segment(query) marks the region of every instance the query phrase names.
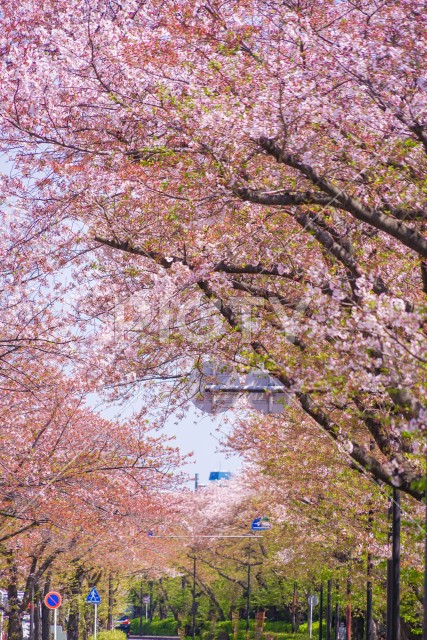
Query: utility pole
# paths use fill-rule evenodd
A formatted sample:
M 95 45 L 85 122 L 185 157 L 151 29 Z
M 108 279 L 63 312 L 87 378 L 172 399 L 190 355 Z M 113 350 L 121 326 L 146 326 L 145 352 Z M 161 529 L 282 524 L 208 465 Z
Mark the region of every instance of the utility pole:
M 247 569 L 247 595 L 246 616 L 246 632 L 249 632 L 250 622 L 250 592 L 251 570 L 251 566 L 250 562 L 248 562 Z
M 387 559 L 387 598 L 386 621 L 386 640 L 391 640 L 392 628 L 392 583 L 392 560 L 390 552 Z M 392 531 L 390 525 L 390 521 L 392 513 L 392 503 L 391 498 L 389 498 L 388 515 L 388 544 L 390 549 L 392 537 Z
M 400 534 L 401 522 L 400 499 L 400 490 L 393 488 L 392 523 L 392 588 L 391 601 L 392 605 L 391 622 L 391 640 L 400 640 Z
M 193 579 L 192 602 L 192 636 L 193 640 L 195 639 L 196 633 L 196 556 L 194 556 L 193 561 Z
M 373 615 L 372 592 L 372 583 L 373 561 L 372 553 L 369 540 L 368 544 L 367 563 L 367 571 L 366 614 L 366 640 L 373 640 Z M 373 518 L 374 513 L 371 502 L 368 514 L 368 536 L 371 537 Z

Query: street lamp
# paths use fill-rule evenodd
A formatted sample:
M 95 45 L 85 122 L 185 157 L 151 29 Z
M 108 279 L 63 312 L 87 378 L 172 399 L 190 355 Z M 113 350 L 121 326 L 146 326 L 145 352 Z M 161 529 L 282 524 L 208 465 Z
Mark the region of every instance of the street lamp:
M 283 413 L 291 398 L 285 387 L 276 379 L 263 370 L 254 370 L 246 376 L 245 383 L 241 384 L 239 377 L 225 365 L 216 365 L 209 362 L 203 364 L 200 370 L 193 371 L 189 380 L 191 401 L 199 410 L 211 414 L 215 414 L 226 411 L 234 405 L 240 393 L 246 395 L 248 403 L 256 410 L 268 414 L 278 414 Z

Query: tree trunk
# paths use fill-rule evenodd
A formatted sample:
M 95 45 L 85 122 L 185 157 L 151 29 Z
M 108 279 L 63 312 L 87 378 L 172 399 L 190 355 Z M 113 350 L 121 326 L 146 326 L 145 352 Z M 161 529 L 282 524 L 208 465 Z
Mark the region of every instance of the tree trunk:
M 352 616 L 351 599 L 352 591 L 351 586 L 351 581 L 348 577 L 347 582 L 347 597 L 346 620 L 346 640 L 351 640 L 352 636 Z
M 108 585 L 108 610 L 107 627 L 108 631 L 113 629 L 113 617 L 114 599 L 113 578 L 112 574 L 109 574 Z
M 149 593 L 150 597 L 149 610 L 149 619 L 150 623 L 152 623 L 153 617 L 153 581 L 150 581 L 149 584 Z
M 42 636 L 42 620 L 41 611 L 42 603 L 40 593 L 38 587 L 35 593 L 34 612 L 34 640 L 41 640 Z
M 42 640 L 50 640 L 50 610 L 44 605 L 42 605 L 42 617 L 41 624 L 42 636 Z M 48 575 L 45 582 L 43 597 L 50 591 L 51 578 L 50 573 Z
M 164 596 L 160 595 L 159 600 L 159 618 L 162 620 L 166 618 L 167 616 L 167 605 L 165 608 L 165 605 Z M 159 587 L 161 591 L 162 589 L 162 578 L 160 578 L 159 581 Z
M 82 589 L 83 575 L 82 569 L 80 567 L 76 569 L 70 585 L 70 608 L 67 626 L 67 636 L 68 640 L 79 640 L 80 605 L 80 597 Z
M 296 622 L 297 616 L 297 584 L 298 583 L 294 582 L 293 589 L 293 597 L 292 610 L 291 621 L 292 629 L 292 633 L 296 633 L 297 624 L 297 620 Z

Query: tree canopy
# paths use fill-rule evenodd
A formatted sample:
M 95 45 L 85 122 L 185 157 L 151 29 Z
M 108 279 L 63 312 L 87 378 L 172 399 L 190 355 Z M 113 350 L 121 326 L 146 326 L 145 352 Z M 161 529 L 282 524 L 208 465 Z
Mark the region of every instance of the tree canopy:
M 168 491 L 176 486 L 169 473 L 180 462 L 176 452 L 150 431 L 172 413 L 181 416 L 189 401 L 188 376 L 208 359 L 243 375 L 255 367 L 269 371 L 287 390 L 289 402 L 282 417 L 237 422 L 230 444 L 257 462 L 265 477 L 274 478 L 282 461 L 296 465 L 291 486 L 269 485 L 265 494 L 288 505 L 296 532 L 313 515 L 301 498 L 317 506 L 319 520 L 337 512 L 337 494 L 319 486 L 334 479 L 336 491 L 346 489 L 350 514 L 359 514 L 356 496 L 367 510 L 383 498 L 368 480 L 402 489 L 411 505 L 425 496 L 426 358 L 427 241 L 426 237 L 427 95 L 425 18 L 415 0 L 304 0 L 112 1 L 27 0 L 18 7 L 0 0 L 0 149 L 4 163 L 0 185 L 2 205 L 1 272 L 0 411 L 4 425 L 0 478 L 5 490 L 0 504 L 7 531 L 0 536 L 11 572 L 30 572 L 34 549 L 73 555 L 74 545 L 59 548 L 54 533 L 66 523 L 84 536 L 100 523 L 113 558 L 117 550 L 107 528 L 124 514 L 140 533 L 144 509 L 152 520 L 172 519 Z M 139 391 L 139 415 L 130 420 L 108 421 L 87 406 L 91 394 L 107 394 L 109 399 L 128 399 Z M 363 548 L 371 538 L 340 519 L 330 539 L 346 526 L 346 544 L 357 538 Z M 28 532 L 23 567 L 12 564 L 22 531 Z M 334 537 L 324 548 L 326 557 L 340 551 Z M 87 439 L 87 424 L 97 433 L 93 442 Z
M 32 266 L 47 270 L 70 263 L 80 287 L 79 315 L 106 320 L 119 299 L 138 293 L 150 311 L 150 322 L 128 334 L 126 344 L 110 344 L 111 379 L 119 366 L 137 379 L 180 374 L 203 353 L 242 369 L 262 363 L 288 388 L 297 406 L 378 479 L 420 498 L 423 491 L 419 465 L 413 457 L 419 438 L 404 435 L 423 428 L 425 396 L 425 296 L 427 289 L 425 222 L 426 116 L 425 33 L 419 7 L 416 2 L 255 1 L 193 3 L 126 0 L 122 3 L 25 2 L 17 13 L 7 2 L 2 2 L 2 148 L 15 166 L 2 180 L 2 192 L 20 226 L 20 241 L 32 242 Z M 248 307 L 253 321 L 244 329 Z

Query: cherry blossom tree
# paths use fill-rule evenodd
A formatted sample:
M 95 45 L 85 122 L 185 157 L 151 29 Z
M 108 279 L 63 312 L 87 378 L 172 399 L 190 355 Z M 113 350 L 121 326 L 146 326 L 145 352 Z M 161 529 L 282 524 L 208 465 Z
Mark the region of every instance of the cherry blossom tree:
M 243 2 L 173 3 L 99 0 L 90 3 L 42 2 L 24 2 L 18 12 L 6 2 L 1 3 L 2 84 L 1 89 L 2 150 L 14 164 L 14 170 L 3 178 L 2 191 L 22 226 L 34 230 L 32 250 L 47 270 L 69 262 L 81 289 L 77 311 L 100 321 L 107 319 L 118 298 L 141 292 L 151 320 L 117 345 L 105 330 L 112 383 L 118 384 L 117 363 L 137 379 L 183 375 L 203 353 L 243 370 L 262 363 L 288 389 L 298 410 L 316 423 L 363 468 L 385 484 L 397 486 L 419 500 L 423 495 L 422 462 L 413 456 L 423 437 L 425 396 L 425 295 L 427 288 L 425 223 L 426 85 L 423 67 L 427 43 L 417 2 L 396 3 L 247 0 Z M 162 323 L 166 315 L 172 319 L 165 333 Z M 249 306 L 253 322 L 243 322 Z
M 9 637 L 18 640 L 21 636 L 20 615 L 30 601 L 42 599 L 44 583 L 48 574 L 64 566 L 71 567 L 71 573 L 86 563 L 104 571 L 111 570 L 113 564 L 117 573 L 130 561 L 134 562 L 146 552 L 147 530 L 160 520 L 172 521 L 177 496 L 172 499 L 172 490 L 179 491 L 180 477 L 176 471 L 181 459 L 176 449 L 170 446 L 164 436 L 150 433 L 151 427 L 146 421 L 108 421 L 87 407 L 82 380 L 65 378 L 58 370 L 34 367 L 26 371 L 27 378 L 39 381 L 30 392 L 24 393 L 21 386 L 0 395 L 0 411 L 2 423 L 2 443 L 0 459 L 0 478 L 2 489 L 0 505 L 0 566 L 3 584 L 8 588 L 10 612 L 9 619 Z M 24 590 L 23 601 L 18 600 L 18 589 Z

